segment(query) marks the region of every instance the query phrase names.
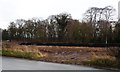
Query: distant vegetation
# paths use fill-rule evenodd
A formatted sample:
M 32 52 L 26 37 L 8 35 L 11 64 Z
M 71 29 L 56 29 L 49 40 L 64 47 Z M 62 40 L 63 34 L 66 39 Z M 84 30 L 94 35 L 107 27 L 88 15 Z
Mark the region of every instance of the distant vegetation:
M 107 7 L 101 8 L 93 7 L 89 9 L 84 13 L 84 17 L 82 21 L 77 20 L 72 18 L 71 14 L 65 13 L 61 13 L 57 15 L 52 15 L 47 18 L 48 19 L 43 20 L 37 19 L 39 18 L 34 18 L 27 20 L 22 19 L 18 19 L 15 21 L 10 23 L 8 29 L 4 29 L 2 32 L 3 37 L 3 40 L 15 40 L 25 42 L 43 42 L 41 43 L 47 42 L 52 43 L 58 42 L 65 43 L 106 43 L 104 44 L 111 43 L 120 43 L 120 25 L 119 21 L 114 22 L 114 23 L 111 21 L 113 16 L 114 16 L 115 10 L 114 8 L 110 6 L 105 6 Z

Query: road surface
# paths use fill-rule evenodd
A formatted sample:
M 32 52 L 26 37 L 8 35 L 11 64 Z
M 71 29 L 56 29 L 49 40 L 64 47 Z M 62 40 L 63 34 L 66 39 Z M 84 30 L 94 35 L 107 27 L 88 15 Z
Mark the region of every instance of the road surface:
M 23 59 L 16 58 L 6 57 L 0 57 L 1 60 L 0 61 L 2 60 L 2 70 L 100 70 L 95 68 L 82 66 L 72 65 L 62 64 L 54 63 L 46 62 L 38 61 Z

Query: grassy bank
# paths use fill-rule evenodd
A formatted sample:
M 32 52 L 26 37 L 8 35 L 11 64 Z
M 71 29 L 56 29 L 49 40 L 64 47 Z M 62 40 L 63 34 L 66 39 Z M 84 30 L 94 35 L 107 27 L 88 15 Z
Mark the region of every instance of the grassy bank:
M 71 46 L 43 46 L 27 45 L 19 45 L 16 43 L 14 43 L 10 42 L 12 43 L 3 42 L 2 50 L 0 52 L 1 55 L 6 56 L 21 58 L 31 59 L 35 60 L 39 60 L 43 61 L 59 63 L 68 64 L 80 65 L 84 64 L 82 65 L 93 66 L 103 67 L 112 68 L 116 68 L 120 69 L 120 61 L 115 59 L 115 57 L 110 55 L 108 51 L 108 48 L 94 47 L 81 47 L 77 46 L 79 47 Z
M 104 68 L 104 67 L 107 68 L 115 68 L 120 69 L 120 60 L 113 59 L 105 58 L 97 58 L 90 61 L 84 61 L 83 64 L 91 66 L 94 66 Z
M 34 59 L 36 60 L 42 57 L 42 54 L 40 53 L 29 52 L 25 52 L 17 51 L 7 50 L 3 49 L 1 53 L 1 50 L 0 53 L 2 56 L 6 56 L 13 57 L 21 58 Z

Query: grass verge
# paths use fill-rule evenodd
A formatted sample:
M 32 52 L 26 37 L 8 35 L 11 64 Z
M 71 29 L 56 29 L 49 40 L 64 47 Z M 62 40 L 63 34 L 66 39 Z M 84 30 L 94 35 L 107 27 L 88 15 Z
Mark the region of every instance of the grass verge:
M 13 57 L 22 58 L 33 59 L 37 60 L 41 58 L 42 56 L 42 54 L 40 53 L 28 52 L 14 51 L 10 50 L 6 50 L 2 49 L 4 50 L 0 50 L 0 55 L 4 56 L 8 56 Z
M 83 64 L 93 66 L 102 67 L 111 68 L 115 68 L 120 69 L 120 60 L 115 60 L 107 58 L 96 58 L 96 59 L 89 61 L 84 61 Z

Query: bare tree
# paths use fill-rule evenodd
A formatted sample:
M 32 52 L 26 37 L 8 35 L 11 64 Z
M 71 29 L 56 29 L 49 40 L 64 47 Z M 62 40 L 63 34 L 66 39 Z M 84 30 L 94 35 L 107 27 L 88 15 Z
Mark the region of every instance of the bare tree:
M 100 32 L 102 32 L 100 27 L 104 27 L 102 29 L 104 28 L 105 30 L 105 34 L 104 32 L 105 36 L 104 34 L 106 42 L 105 42 L 107 45 L 108 41 L 108 37 L 107 39 L 109 28 L 111 27 L 110 20 L 112 20 L 113 15 L 114 17 L 115 9 L 111 6 L 107 6 L 103 8 L 101 8 L 93 7 L 89 9 L 85 12 L 85 16 L 84 19 L 86 19 L 91 25 L 92 23 L 92 25 L 94 29 L 94 31 L 93 35 L 96 39 L 97 38 L 100 36 Z M 104 24 L 101 24 L 101 20 L 102 22 Z

